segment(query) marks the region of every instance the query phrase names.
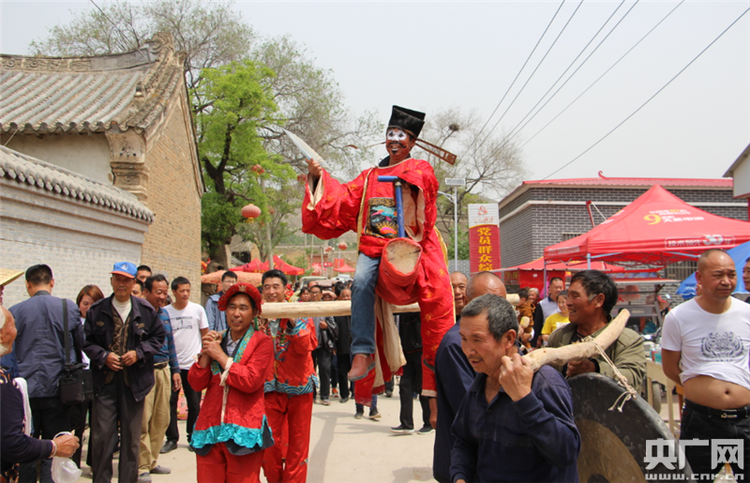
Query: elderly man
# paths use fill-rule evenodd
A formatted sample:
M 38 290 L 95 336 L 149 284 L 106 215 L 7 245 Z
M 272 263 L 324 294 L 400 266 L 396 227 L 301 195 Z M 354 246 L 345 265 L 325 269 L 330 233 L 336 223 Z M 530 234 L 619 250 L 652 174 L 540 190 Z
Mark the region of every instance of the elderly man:
M 454 309 L 456 316 L 456 320 L 458 321 L 461 311 L 468 302 L 466 294 L 466 289 L 468 282 L 466 275 L 459 271 L 455 271 L 450 274 L 450 280 L 453 291 Z
M 351 230 L 358 233 L 358 258 L 352 293 L 352 366 L 348 378 L 352 381 L 364 379 L 375 369 L 374 357 L 376 345 L 375 291 L 377 287 L 382 254 L 386 245 L 399 236 L 394 183 L 380 179 L 381 175 L 396 177 L 403 185 L 403 226 L 406 238 L 419 245 L 422 252 L 411 286 L 397 288 L 395 283 L 390 283 L 388 289 L 407 293 L 418 301 L 422 317 L 423 362 L 421 366 L 423 373 L 423 396 L 435 397 L 434 357 L 444 333 L 454 324 L 452 301 L 445 296 L 451 289 L 449 277 L 438 232 L 434 229 L 438 191 L 438 184 L 433 168 L 427 161 L 412 158 L 411 153 L 424 124 L 425 114 L 394 105 L 385 135 L 385 143 L 388 154 L 376 167 L 367 170 L 350 183 L 341 184 L 324 171 L 316 160 L 310 159 L 308 163 L 309 172 L 302 212 L 303 231 L 328 239 L 337 237 Z
M 136 266 L 129 262 L 120 262 L 115 264 L 111 274 L 112 296 L 97 301 L 88 309 L 84 328 L 86 336 L 84 349 L 90 360 L 95 394 L 92 406 L 91 425 L 92 477 L 95 482 L 110 482 L 113 474 L 112 458 L 116 448 L 119 422 L 120 452 L 118 467 L 118 481 L 131 482 L 138 480 L 140 438 L 145 399 L 154 385 L 154 355 L 158 353 L 164 342 L 165 330 L 154 308 L 146 301 L 131 295 L 137 273 Z
M 221 276 L 220 291 L 210 296 L 206 302 L 205 309 L 209 327 L 209 330 L 220 332 L 227 329 L 226 318 L 225 312 L 220 311 L 218 307 L 219 300 L 230 287 L 238 282 L 238 278 L 235 272 L 228 270 Z
M 712 249 L 703 253 L 699 259 L 696 279 L 698 286 L 702 288 L 700 295 L 670 311 L 665 320 L 662 341 L 662 365 L 665 374 L 677 383 L 683 385 L 685 400 L 682 419 L 680 439 L 687 442 L 685 454 L 697 479 L 712 481 L 720 470 L 724 461 L 714 461 L 715 442 L 731 443 L 735 449 L 743 448 L 742 454 L 736 454 L 728 459 L 736 477 L 740 474 L 743 481 L 750 479 L 750 372 L 748 368 L 750 349 L 750 306 L 730 296 L 736 287 L 736 271 L 733 259 L 722 250 Z
M 475 379 L 476 373 L 461 349 L 460 325 L 458 323 L 446 333 L 437 352 L 436 363 L 437 398 L 431 399 L 431 422 L 436 431 L 433 464 L 433 477 L 441 483 L 451 482 L 450 475 L 451 453 L 455 441 L 450 429 L 464 396 Z M 506 287 L 500 278 L 492 272 L 480 272 L 472 277 L 466 286 L 466 293 L 468 302 L 482 295 L 489 294 L 506 297 Z
M 17 335 L 13 351 L 17 364 L 20 377 L 26 379 L 33 423 L 33 433 L 34 438 L 53 439 L 57 433 L 72 430 L 70 418 L 70 407 L 62 404 L 59 397 L 58 383 L 65 364 L 64 342 L 65 338 L 64 322 L 67 317 L 71 351 L 69 355 L 71 362 L 77 361 L 77 353 L 83 345 L 83 330 L 77 305 L 73 301 L 54 297 L 52 293 L 55 283 L 51 268 L 46 265 L 34 265 L 26 271 L 26 289 L 30 298 L 9 308 L 16 321 Z M 36 463 L 21 465 L 21 481 L 36 481 Z M 51 481 L 51 460 L 42 459 L 41 481 Z
M 314 324 L 311 318 L 269 320 L 268 326 L 274 341 L 275 362 L 272 373 L 264 385 L 266 413 L 275 442 L 274 446 L 265 450 L 262 467 L 267 481 L 271 483 L 306 482 L 313 399 L 313 390 L 318 383 L 313 364 L 311 353 L 318 345 Z M 287 282 L 286 276 L 280 270 L 269 270 L 263 274 L 262 283 L 264 303 L 286 303 L 284 293 Z
M 618 299 L 618 292 L 615 283 L 607 274 L 594 270 L 585 270 L 577 273 L 572 277 L 568 291 L 567 303 L 570 323 L 551 334 L 548 340 L 549 347 L 560 347 L 577 342 L 589 336 L 596 337 L 605 328 L 612 318 L 610 314 Z M 644 356 L 643 339 L 633 330 L 625 328 L 616 341 L 604 351 L 609 358 L 636 391 L 640 391 L 646 369 L 646 361 Z M 614 378 L 614 370 L 600 355 L 587 359 L 571 362 L 559 369 L 569 378 L 582 373 L 597 372 Z
M 460 407 L 452 427 L 455 441 L 451 456 L 451 482 L 533 481 L 558 482 L 578 482 L 576 462 L 581 444 L 580 435 L 574 422 L 572 393 L 570 387 L 557 371 L 546 365 L 534 374 L 529 363 L 520 356 L 517 336 L 519 327 L 514 308 L 503 298 L 489 293 L 473 300 L 463 309 L 460 324 L 461 347 L 464 353 L 477 374 Z
M 157 461 L 163 439 L 170 422 L 170 400 L 172 391 L 179 391 L 182 385 L 179 365 L 176 354 L 173 331 L 169 317 L 163 309 L 168 296 L 169 288 L 167 279 L 162 274 L 157 274 L 146 279 L 145 283 L 144 298 L 157 310 L 158 316 L 163 325 L 166 337 L 164 343 L 158 353 L 154 355 L 154 386 L 145 399 L 141 435 L 139 472 L 138 483 L 147 483 L 151 481 L 151 474 L 171 474 L 171 469 L 158 465 Z
M 565 289 L 565 282 L 559 277 L 554 277 L 549 281 L 548 290 L 548 296 L 543 299 L 536 302 L 533 321 L 534 334 L 530 342 L 531 346 L 535 347 L 542 344 L 538 343 L 544 323 L 549 316 L 559 311 L 557 304 L 557 297 L 560 292 Z

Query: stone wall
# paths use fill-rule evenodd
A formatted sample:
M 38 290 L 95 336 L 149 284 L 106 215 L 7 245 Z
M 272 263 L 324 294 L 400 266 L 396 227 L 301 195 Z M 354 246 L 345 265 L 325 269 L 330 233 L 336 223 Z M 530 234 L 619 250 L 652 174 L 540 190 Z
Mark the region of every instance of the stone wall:
M 141 263 L 148 265 L 156 272 L 163 272 L 170 280 L 178 276 L 186 276 L 192 283 L 191 301 L 200 303 L 201 217 L 201 194 L 194 166 L 195 153 L 191 151 L 195 145 L 192 139 L 192 128 L 186 122 L 190 115 L 185 109 L 185 105 L 178 99 L 173 99 L 166 121 L 144 157 L 149 178 L 146 187 L 147 197 L 143 202 L 155 215 L 154 223 L 150 226 L 143 245 Z
M 55 280 L 54 295 L 74 300 L 81 288 L 87 284 L 96 284 L 107 297 L 112 293 L 109 274 L 115 262 L 126 260 L 135 262 L 139 260 L 145 231 L 149 228 L 147 224 L 106 208 L 99 208 L 87 203 L 55 195 L 41 188 L 19 184 L 0 178 L 0 257 L 3 267 L 24 271 L 32 265 L 43 263 L 51 267 Z M 9 307 L 28 298 L 22 277 L 5 288 L 3 305 Z

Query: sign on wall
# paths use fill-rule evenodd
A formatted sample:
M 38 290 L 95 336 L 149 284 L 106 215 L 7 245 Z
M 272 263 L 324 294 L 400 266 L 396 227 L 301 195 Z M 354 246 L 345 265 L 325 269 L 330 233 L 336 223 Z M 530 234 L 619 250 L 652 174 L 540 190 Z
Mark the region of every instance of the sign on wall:
M 483 271 L 501 269 L 500 248 L 499 215 L 496 202 L 489 204 L 468 204 L 469 231 L 470 269 L 472 273 Z

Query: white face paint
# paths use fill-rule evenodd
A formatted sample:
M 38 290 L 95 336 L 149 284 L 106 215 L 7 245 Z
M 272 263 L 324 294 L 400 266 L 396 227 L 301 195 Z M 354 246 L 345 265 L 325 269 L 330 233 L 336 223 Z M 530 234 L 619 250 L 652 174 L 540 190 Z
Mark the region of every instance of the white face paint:
M 408 136 L 406 132 L 400 129 L 392 129 L 387 130 L 387 141 L 403 142 L 407 140 Z

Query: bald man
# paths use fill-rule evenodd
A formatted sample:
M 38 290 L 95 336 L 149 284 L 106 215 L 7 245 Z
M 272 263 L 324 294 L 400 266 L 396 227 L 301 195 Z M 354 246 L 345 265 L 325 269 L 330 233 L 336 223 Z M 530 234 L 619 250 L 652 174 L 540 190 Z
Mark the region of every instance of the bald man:
M 431 405 L 431 422 L 436 431 L 433 465 L 433 476 L 440 483 L 450 483 L 451 452 L 454 440 L 451 431 L 451 426 L 463 398 L 474 380 L 476 373 L 461 349 L 460 327 L 457 323 L 443 337 L 436 356 L 436 373 L 437 393 L 436 404 Z M 466 286 L 467 303 L 480 296 L 489 293 L 504 297 L 507 295 L 506 287 L 501 279 L 492 272 L 481 272 L 471 277 Z M 453 283 L 453 276 L 457 271 L 450 275 Z
M 742 482 L 750 478 L 750 372 L 749 368 L 750 338 L 750 306 L 731 296 L 736 286 L 737 272 L 732 258 L 722 250 L 712 249 L 703 253 L 699 259 L 696 281 L 702 289 L 699 295 L 669 312 L 665 318 L 662 341 L 662 364 L 665 375 L 683 386 L 685 399 L 682 421 L 680 439 L 706 441 L 704 446 L 692 444 L 685 447 L 685 454 L 693 472 L 699 479 L 712 481 L 723 465 L 724 460 L 713 458 L 714 443 L 720 440 L 733 441 L 735 452 L 744 446 L 743 451 L 728 460 L 735 475 L 743 475 Z

